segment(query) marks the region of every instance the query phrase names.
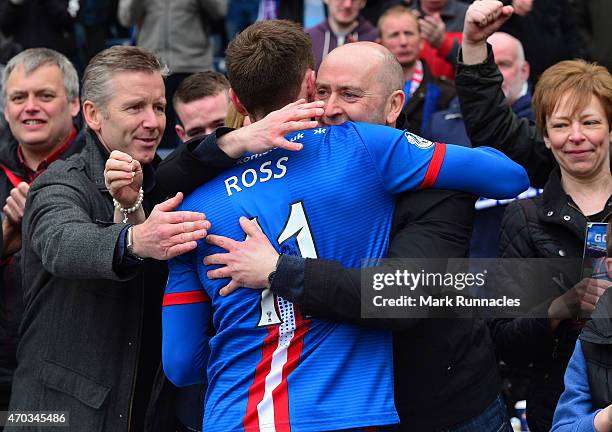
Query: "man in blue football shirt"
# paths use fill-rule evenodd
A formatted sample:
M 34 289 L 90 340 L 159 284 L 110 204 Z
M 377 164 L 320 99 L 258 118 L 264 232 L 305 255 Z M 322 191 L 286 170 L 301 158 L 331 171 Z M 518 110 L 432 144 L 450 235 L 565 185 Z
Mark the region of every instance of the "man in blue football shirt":
M 209 367 L 212 391 L 207 398 L 208 425 L 225 430 L 242 429 L 253 430 L 294 426 L 310 430 L 337 430 L 349 427 L 388 423 L 394 418 L 383 418 L 392 396 L 380 388 L 388 384 L 388 376 L 380 369 L 385 353 L 379 350 L 386 335 L 378 334 L 378 342 L 368 341 L 368 331 L 303 318 L 298 308 L 280 298 L 262 294 L 260 301 L 225 301 L 216 292 L 220 284 L 211 283 L 197 264 L 207 250 L 204 244 L 199 253 L 173 263 L 173 274 L 167 291 L 165 315 L 170 325 L 164 329 L 168 344 L 169 374 L 178 384 L 202 379 L 206 358 L 202 343 L 208 297 L 212 297 L 218 335 L 212 342 L 213 353 Z M 369 216 L 381 215 L 388 233 L 390 220 L 384 191 L 362 189 L 377 184 L 387 190 L 400 190 L 416 179 L 416 184 L 450 184 L 440 163 L 429 164 L 429 158 L 437 147 L 410 134 L 378 130 L 376 141 L 369 137 L 373 128 L 362 125 L 348 125 L 348 129 L 320 128 L 295 136 L 306 143 L 305 155 L 295 158 L 276 151 L 243 159 L 240 166 L 194 194 L 190 205 L 200 206 L 203 198 L 215 210 L 220 232 L 239 238 L 240 229 L 231 218 L 231 214 L 247 214 L 256 219 L 265 232 L 280 233 L 277 241 L 286 252 L 310 257 L 344 255 L 343 263 L 355 266 L 363 256 L 378 256 L 385 249 L 388 235 L 368 235 L 369 228 L 357 227 L 354 208 L 362 204 L 354 195 L 359 192 L 372 197 Z M 416 149 L 421 156 L 427 154 L 425 171 L 416 158 L 411 175 L 406 175 L 405 153 Z M 263 81 L 242 79 L 247 87 L 234 86 L 241 99 L 248 100 L 249 86 Z M 247 104 L 249 114 L 260 109 L 255 118 L 265 114 L 265 110 L 252 101 Z M 381 50 L 370 73 L 389 57 Z M 327 172 L 313 172 L 312 160 L 326 167 Z M 359 97 L 388 99 L 382 94 L 354 94 Z M 304 85 L 297 88 L 308 88 L 308 73 L 300 70 Z M 373 157 L 365 157 L 362 149 L 365 144 Z M 328 391 L 322 400 L 318 389 Z M 247 300 L 253 294 L 241 291 Z M 344 96 L 351 98 L 350 91 L 350 85 Z M 365 386 L 367 393 L 355 392 Z M 356 238 L 367 245 L 354 244 Z M 369 377 L 357 379 L 365 371 Z M 325 385 L 331 378 L 335 386 Z M 356 227 L 349 231 L 341 225 Z M 442 169 L 436 180 L 436 168 Z M 200 288 L 205 281 L 206 293 Z M 258 50 L 244 49 L 248 54 Z M 426 175 L 432 166 L 434 174 Z
M 211 341 L 211 353 L 208 362 L 209 392 L 206 403 L 205 428 L 212 430 L 282 430 L 291 427 L 314 431 L 343 429 L 389 424 L 395 421 L 390 370 L 390 337 L 388 333 L 304 318 L 299 308 L 279 297 L 242 290 L 227 299 L 217 293 L 224 283 L 207 279 L 206 268 L 197 263 L 216 249 L 202 243 L 196 253 L 172 262 L 164 309 L 165 368 L 170 378 L 178 384 L 190 384 L 202 378 L 207 361 L 204 332 L 208 314 L 214 309 L 213 321 L 218 333 Z M 340 258 L 345 265 L 358 266 L 361 258 L 381 256 L 385 253 L 393 209 L 392 193 L 419 187 L 462 185 L 470 190 L 481 188 L 497 156 L 480 160 L 484 176 L 471 183 L 455 175 L 459 158 L 463 170 L 470 172 L 470 161 L 460 155 L 468 149 L 433 144 L 397 130 L 348 123 L 336 128 L 323 127 L 292 136 L 304 143 L 304 150 L 296 155 L 279 150 L 243 158 L 237 167 L 196 191 L 185 203 L 186 208 L 209 207 L 208 217 L 219 232 L 240 239 L 240 228 L 236 223 L 237 216 L 245 214 L 276 239 L 279 248 L 288 254 L 314 258 Z M 270 42 L 276 34 L 288 39 L 290 31 L 275 23 L 261 23 L 246 31 L 228 48 L 227 59 L 233 100 L 240 109 L 256 120 L 286 102 L 262 92 L 261 66 L 279 69 L 279 63 L 289 63 L 281 41 Z M 393 116 L 392 109 L 401 110 L 403 95 L 401 88 L 401 69 L 391 54 L 373 46 L 375 63 L 364 66 L 373 78 L 381 69 L 393 76 L 396 65 L 398 79 L 381 79 L 397 102 L 380 117 Z M 361 95 L 346 76 L 345 98 L 365 96 L 366 102 L 385 97 L 386 89 L 377 94 Z M 303 82 L 294 81 L 293 94 L 278 96 L 295 98 L 299 89 L 312 87 L 312 75 L 302 69 L 297 75 Z M 267 48 L 260 43 L 264 33 L 272 50 L 265 62 L 252 59 Z M 362 216 L 354 210 L 362 206 L 375 225 L 358 224 Z M 263 104 L 256 96 L 267 95 Z M 502 165 L 495 175 L 504 174 Z M 293 58 L 300 57 L 293 47 Z M 507 178 L 510 184 L 519 178 Z

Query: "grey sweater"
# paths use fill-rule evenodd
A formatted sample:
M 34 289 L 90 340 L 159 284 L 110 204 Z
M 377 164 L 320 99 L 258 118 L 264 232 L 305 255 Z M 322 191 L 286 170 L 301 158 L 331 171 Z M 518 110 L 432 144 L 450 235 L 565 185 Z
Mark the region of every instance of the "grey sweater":
M 227 0 L 119 0 L 118 17 L 121 24 L 125 26 L 139 25 L 139 32 L 137 40 L 138 45 L 154 52 L 170 69 L 170 73 L 192 73 L 205 70 L 212 69 L 212 48 L 206 27 L 210 20 L 222 18 L 227 12 Z

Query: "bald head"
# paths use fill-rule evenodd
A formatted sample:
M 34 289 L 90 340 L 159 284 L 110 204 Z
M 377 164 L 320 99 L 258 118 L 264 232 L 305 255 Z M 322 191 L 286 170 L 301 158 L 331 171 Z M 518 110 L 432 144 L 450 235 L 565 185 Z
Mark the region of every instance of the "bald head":
M 499 51 L 502 49 L 506 49 L 512 51 L 515 55 L 518 62 L 521 63 L 525 62 L 525 58 L 523 46 L 521 42 L 516 38 L 507 33 L 503 32 L 495 32 L 486 40 L 491 44 L 495 56 L 495 50 Z
M 500 32 L 496 32 L 489 37 L 487 41 L 491 44 L 495 61 L 504 79 L 502 84 L 502 88 L 506 96 L 507 101 L 511 105 L 526 92 L 527 82 L 529 75 L 529 65 L 525 60 L 523 47 L 520 41 L 514 37 L 506 33 Z
M 404 101 L 403 86 L 403 73 L 402 68 L 392 53 L 381 45 L 371 42 L 358 42 L 343 45 L 335 49 L 325 57 L 320 67 L 317 78 L 317 98 L 326 101 L 325 112 L 322 122 L 326 124 L 338 124 L 348 120 L 380 124 L 393 125 L 400 111 Z
M 378 43 L 363 41 L 343 45 L 335 49 L 323 60 L 322 67 L 325 62 L 329 60 L 334 61 L 340 60 L 349 67 L 353 67 L 355 71 L 366 69 L 371 78 L 383 84 L 385 97 L 389 95 L 394 91 L 403 89 L 403 71 L 401 66 L 394 55 L 386 48 Z

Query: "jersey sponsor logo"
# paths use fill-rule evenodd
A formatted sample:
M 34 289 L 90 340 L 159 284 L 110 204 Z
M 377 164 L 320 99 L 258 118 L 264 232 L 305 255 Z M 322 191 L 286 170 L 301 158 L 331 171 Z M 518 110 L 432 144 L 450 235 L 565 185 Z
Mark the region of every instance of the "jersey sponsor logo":
M 326 128 L 318 128 L 313 131 L 314 135 L 321 134 L 325 134 L 326 132 Z
M 251 161 L 262 157 L 275 150 L 277 149 L 275 148 L 274 148 L 262 153 L 253 154 L 248 156 L 246 156 L 238 160 L 236 164 L 239 165 L 244 164 Z
M 242 172 L 241 176 L 232 176 L 224 180 L 226 191 L 228 196 L 232 196 L 234 192 L 239 193 L 245 188 L 253 187 L 256 183 L 263 183 L 273 179 L 279 179 L 285 176 L 287 169 L 285 164 L 289 158 L 285 156 L 278 159 L 274 165 L 272 161 L 267 161 L 260 165 L 258 169 L 253 168 L 249 168 Z
M 291 142 L 295 142 L 296 140 L 300 140 L 304 138 L 304 134 L 301 132 L 299 133 L 290 139 L 288 140 Z
M 408 142 L 413 145 L 421 149 L 426 149 L 434 145 L 434 143 L 419 136 L 408 132 L 405 132 L 404 134 Z

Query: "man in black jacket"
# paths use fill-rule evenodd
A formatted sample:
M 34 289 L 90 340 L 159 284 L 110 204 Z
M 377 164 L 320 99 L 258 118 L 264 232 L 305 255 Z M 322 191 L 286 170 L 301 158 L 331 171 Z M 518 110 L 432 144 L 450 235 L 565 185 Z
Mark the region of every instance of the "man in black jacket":
M 525 167 L 533 187 L 543 187 L 551 171 L 556 164 L 542 137 L 537 131 L 533 121 L 515 116 L 507 102 L 502 89 L 503 77 L 495 63 L 491 46 L 486 43 L 487 38 L 500 28 L 512 13 L 512 7 L 503 5 L 500 1 L 485 0 L 473 3 L 468 10 L 464 26 L 462 47 L 459 58 L 455 83 L 461 106 L 466 129 L 473 147 L 482 146 L 491 146 L 503 152 L 512 159 Z
M 37 177 L 55 160 L 64 159 L 81 150 L 84 142 L 74 121 L 79 111 L 79 86 L 77 72 L 68 59 L 58 52 L 43 48 L 34 48 L 21 52 L 8 62 L 2 84 L 4 100 L 4 114 L 10 127 L 0 132 L 0 200 L 2 207 L 2 233 L 5 240 L 0 264 L 1 286 L 0 317 L 0 410 L 6 410 L 10 393 L 12 375 L 15 368 L 15 356 L 18 339 L 18 331 L 23 307 L 22 300 L 23 295 L 19 267 L 21 240 L 21 222 L 30 183 Z
M 154 155 L 165 125 L 162 66 L 154 55 L 137 47 L 117 46 L 101 52 L 90 62 L 83 81 L 83 111 L 88 126 L 87 143 L 78 155 L 52 165 L 32 183 L 23 217 L 22 271 L 24 308 L 10 410 L 67 411 L 71 428 L 81 431 L 105 430 L 120 431 L 162 430 L 145 426 L 145 413 L 161 392 L 153 386 L 160 361 L 160 339 L 159 328 L 161 297 L 165 280 L 165 265 L 144 258 L 167 259 L 196 246 L 194 240 L 204 237 L 208 224 L 200 213 L 168 213 L 180 203 L 180 195 L 161 203 L 168 191 L 156 187 L 151 174 L 158 161 Z M 105 163 L 109 152 L 118 148 L 134 155 L 131 163 L 140 167 L 139 176 L 146 179 L 137 201 L 124 194 L 114 205 L 104 180 Z M 26 98 L 26 112 L 34 97 L 50 98 L 50 90 L 46 88 L 33 94 L 9 93 L 9 99 Z M 143 206 L 150 214 L 145 223 L 135 226 L 112 222 L 144 213 Z M 45 117 L 23 118 L 23 128 L 43 129 Z M 31 426 L 38 431 L 40 424 Z
M 463 427 L 467 430 L 497 431 L 507 421 L 503 405 L 498 398 L 500 389 L 495 360 L 486 328 L 481 320 L 426 319 L 420 320 L 361 320 L 360 270 L 344 268 L 336 261 L 290 259 L 283 255 L 278 262 L 271 289 L 275 294 L 301 305 L 306 313 L 319 318 L 376 326 L 394 330 L 395 372 L 395 398 L 403 429 L 425 431 Z M 401 194 L 398 200 L 392 228 L 389 256 L 407 258 L 467 257 L 473 211 L 474 197 L 456 192 L 428 190 Z M 359 73 L 359 63 L 368 60 L 354 55 L 353 49 L 344 68 L 327 67 L 324 60 L 317 82 L 317 95 L 326 102 L 322 123 L 330 125 L 350 120 L 395 125 L 398 116 L 389 116 L 391 101 L 375 96 L 371 91 L 374 87 L 373 81 Z M 158 180 L 168 184 L 182 181 L 176 174 L 179 165 L 165 162 L 158 172 Z M 265 269 L 256 261 L 256 278 L 267 282 L 271 269 Z M 210 145 L 222 133 L 210 136 L 200 145 Z M 254 248 L 267 247 L 265 236 Z M 350 90 L 344 83 L 346 75 L 352 77 Z M 230 138 L 229 134 L 220 138 L 219 142 Z
M 72 0 L 47 0 L 43 1 L 21 0 L 0 0 L 0 29 L 6 36 L 10 37 L 24 48 L 47 47 L 55 50 L 69 57 L 74 57 L 77 49 L 75 30 L 76 17 L 79 10 L 79 2 Z

